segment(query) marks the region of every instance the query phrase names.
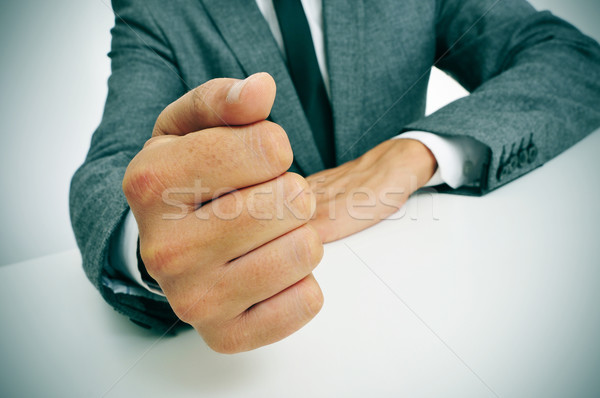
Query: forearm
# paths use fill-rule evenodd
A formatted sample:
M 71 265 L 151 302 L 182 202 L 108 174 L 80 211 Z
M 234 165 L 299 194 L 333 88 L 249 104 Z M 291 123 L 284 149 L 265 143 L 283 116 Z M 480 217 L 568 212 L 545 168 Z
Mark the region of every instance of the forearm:
M 600 125 L 600 111 L 597 106 L 600 101 L 600 49 L 597 44 L 563 21 L 547 13 L 537 13 L 529 6 L 517 1 L 501 2 L 485 15 L 487 1 L 480 2 L 468 1 L 463 4 L 455 1 L 445 1 L 445 13 L 438 25 L 440 40 L 438 54 L 441 58 L 437 65 L 456 78 L 464 86 L 471 91 L 471 95 L 454 102 L 435 113 L 410 124 L 406 129 L 430 131 L 445 136 L 468 136 L 487 146 L 491 150 L 481 180 L 480 194 L 494 189 L 541 165 L 573 144 Z M 534 145 L 538 152 L 537 157 L 526 162 L 517 162 L 511 173 L 501 173 L 502 167 L 530 145 Z M 450 18 L 458 4 L 467 8 L 480 7 L 469 21 Z
M 110 284 L 109 265 L 110 246 L 129 208 L 122 190 L 123 177 L 128 164 L 151 136 L 155 121 L 162 109 L 185 91 L 165 40 L 153 32 L 160 32 L 153 25 L 153 19 L 141 3 L 115 1 L 113 5 L 117 14 L 110 54 L 112 73 L 108 83 L 108 95 L 102 120 L 93 136 L 89 152 L 84 163 L 75 174 L 71 183 L 70 200 L 71 219 L 77 242 L 82 254 L 83 266 L 88 277 L 110 305 L 135 321 L 164 331 L 177 320 L 168 304 L 143 296 L 132 294 L 128 286 L 133 286 L 132 282 L 123 277 Z

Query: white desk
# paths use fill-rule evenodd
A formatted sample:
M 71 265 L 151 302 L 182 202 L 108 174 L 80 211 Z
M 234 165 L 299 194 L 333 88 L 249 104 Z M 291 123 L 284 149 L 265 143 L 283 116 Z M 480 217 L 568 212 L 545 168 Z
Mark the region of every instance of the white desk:
M 495 397 L 600 397 L 600 292 L 600 210 L 598 205 L 600 193 L 600 130 L 558 158 L 526 176 L 482 198 L 435 195 L 433 220 L 430 196 L 411 199 L 402 217 L 327 246 L 324 258 L 316 273 L 327 301 L 321 313 L 304 329 L 279 343 L 248 353 L 225 357 L 210 351 L 193 331 L 160 340 L 110 309 L 83 276 L 78 253 L 72 251 L 0 268 L 0 297 L 2 318 L 0 396 L 215 397 Z

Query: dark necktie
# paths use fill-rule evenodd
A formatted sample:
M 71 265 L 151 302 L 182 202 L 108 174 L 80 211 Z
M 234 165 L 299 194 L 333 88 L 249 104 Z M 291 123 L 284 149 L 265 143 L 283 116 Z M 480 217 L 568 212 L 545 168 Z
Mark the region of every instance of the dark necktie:
M 335 152 L 331 106 L 329 102 L 315 52 L 309 26 L 300 0 L 273 0 L 284 43 L 288 64 L 288 69 L 304 111 L 310 125 L 317 146 L 326 168 L 335 167 Z

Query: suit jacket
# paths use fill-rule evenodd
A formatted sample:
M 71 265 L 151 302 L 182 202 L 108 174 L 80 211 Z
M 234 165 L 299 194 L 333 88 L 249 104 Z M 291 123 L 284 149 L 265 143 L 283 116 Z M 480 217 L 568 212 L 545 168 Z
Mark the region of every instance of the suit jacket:
M 330 83 L 337 163 L 341 165 L 404 130 L 421 130 L 449 136 L 468 135 L 488 147 L 487 161 L 476 184 L 453 192 L 482 195 L 542 165 L 600 125 L 600 46 L 570 25 L 547 12 L 538 13 L 524 0 L 323 0 L 325 46 Z M 277 97 L 270 117 L 287 131 L 295 156 L 292 170 L 308 176 L 324 167 L 280 51 L 264 19 L 253 0 L 112 0 L 116 17 L 110 54 L 112 68 L 104 116 L 93 137 L 87 159 L 73 177 L 70 196 L 71 218 L 87 275 L 109 303 L 136 322 L 164 331 L 177 319 L 164 300 L 129 294 L 125 288 L 115 292 L 104 283 L 110 243 L 129 208 L 120 186 L 127 165 L 149 137 L 160 110 L 189 90 L 215 77 L 244 77 L 263 70 L 271 74 L 277 83 Z M 449 74 L 468 90 L 471 94 L 424 118 L 428 74 L 433 64 Z

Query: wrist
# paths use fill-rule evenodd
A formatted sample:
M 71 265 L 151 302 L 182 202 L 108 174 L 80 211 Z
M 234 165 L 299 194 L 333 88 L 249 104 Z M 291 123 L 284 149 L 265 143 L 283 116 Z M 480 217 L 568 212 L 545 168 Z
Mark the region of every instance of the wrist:
M 437 161 L 434 155 L 426 145 L 419 141 L 410 139 L 406 139 L 406 144 L 409 148 L 408 152 L 411 163 L 414 167 L 414 172 L 417 177 L 419 187 L 421 187 L 429 181 L 436 171 L 438 166 Z M 400 141 L 399 139 L 394 141 Z
M 411 182 L 411 191 L 415 191 L 425 185 L 431 178 L 434 174 L 437 168 L 437 162 L 435 157 L 428 147 L 419 141 L 411 139 L 393 139 L 384 142 L 378 146 L 382 151 L 379 155 L 386 163 L 386 169 L 396 171 L 398 176 L 398 181 L 406 182 L 406 178 L 410 176 Z

